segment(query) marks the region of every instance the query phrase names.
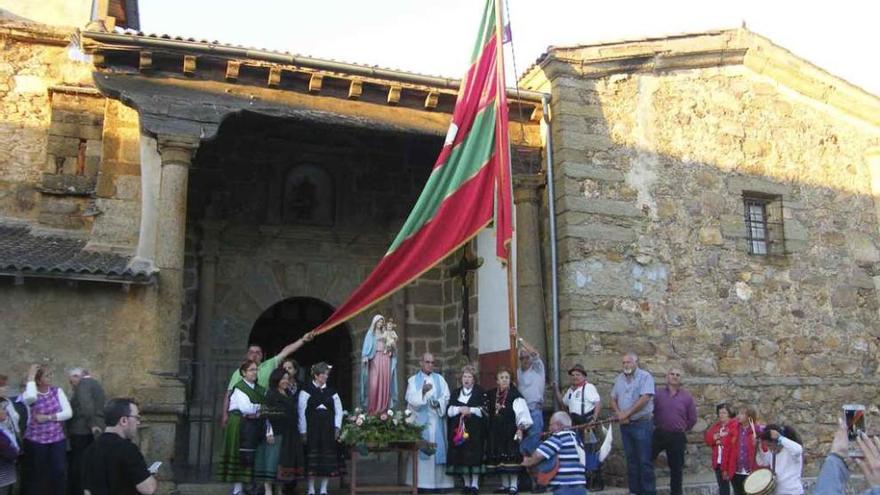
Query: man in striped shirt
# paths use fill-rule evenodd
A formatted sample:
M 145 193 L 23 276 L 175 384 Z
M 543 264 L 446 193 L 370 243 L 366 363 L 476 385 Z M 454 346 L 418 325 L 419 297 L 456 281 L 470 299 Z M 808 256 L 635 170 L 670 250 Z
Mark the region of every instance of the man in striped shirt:
M 585 451 L 577 435 L 571 430 L 572 424 L 571 418 L 567 412 L 557 411 L 552 416 L 550 420 L 549 429 L 552 435 L 539 445 L 536 451 L 531 455 L 523 459 L 523 465 L 527 467 L 534 466 L 545 461 L 542 466 L 549 464 L 548 468 L 554 464 L 554 458 L 558 458 L 559 468 L 555 476 L 550 482 L 550 487 L 555 495 L 586 495 L 585 460 Z

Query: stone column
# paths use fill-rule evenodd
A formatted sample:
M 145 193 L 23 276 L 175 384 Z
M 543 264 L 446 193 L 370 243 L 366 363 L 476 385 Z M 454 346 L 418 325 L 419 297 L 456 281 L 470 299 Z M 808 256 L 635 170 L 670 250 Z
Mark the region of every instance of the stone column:
M 155 268 L 155 263 L 158 221 L 158 207 L 159 189 L 161 174 L 161 159 L 156 138 L 142 132 L 140 136 L 141 202 L 141 214 L 138 244 L 135 255 L 131 263 L 131 269 L 153 272 Z
M 517 331 L 524 338 L 535 346 L 547 364 L 550 358 L 547 354 L 547 341 L 545 301 L 541 257 L 540 216 L 540 192 L 545 180 L 541 175 L 516 175 L 514 179 L 514 199 L 516 210 L 516 253 L 517 295 L 518 309 L 517 313 L 518 325 Z
M 178 377 L 180 338 L 180 322 L 183 298 L 183 274 L 188 170 L 199 140 L 180 136 L 169 136 L 160 135 L 157 139 L 161 165 L 157 203 L 157 225 L 155 249 L 155 264 L 159 271 L 156 310 L 157 333 L 154 368 L 147 371 L 157 378 L 157 385 L 136 391 L 145 416 L 147 438 L 143 439 L 148 448 L 146 454 L 150 459 L 163 461 L 163 471 L 167 480 L 175 450 L 176 428 L 185 410 L 185 389 Z

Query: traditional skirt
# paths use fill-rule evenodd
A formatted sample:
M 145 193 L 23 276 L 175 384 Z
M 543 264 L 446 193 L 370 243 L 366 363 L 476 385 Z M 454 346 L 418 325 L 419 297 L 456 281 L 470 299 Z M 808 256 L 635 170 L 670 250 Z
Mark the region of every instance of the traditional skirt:
M 310 477 L 338 477 L 340 473 L 340 454 L 335 437 L 334 411 L 325 409 L 316 409 L 311 411 L 307 427 L 307 472 Z
M 304 447 L 299 434 L 295 432 L 291 434 L 285 435 L 282 444 L 277 470 L 277 479 L 280 481 L 290 481 L 305 478 L 305 468 L 306 464 Z
M 493 417 L 490 422 L 486 464 L 489 470 L 496 473 L 517 473 L 523 470 L 521 463 L 523 459 L 520 450 L 519 443 L 514 439 L 517 429 L 515 420 L 511 415 L 504 414 Z
M 485 427 L 483 419 L 474 415 L 465 418 L 464 425 L 469 437 L 462 443 L 456 446 L 454 441 L 455 431 L 458 427 L 460 421 L 450 421 L 448 432 L 446 474 L 453 475 L 483 474 L 487 471 L 484 463 L 485 441 Z
M 228 422 L 224 432 L 224 445 L 220 460 L 218 467 L 218 476 L 221 481 L 228 482 L 250 482 L 253 474 L 251 464 L 243 464 L 240 455 L 240 444 L 242 416 L 237 413 L 230 414 Z

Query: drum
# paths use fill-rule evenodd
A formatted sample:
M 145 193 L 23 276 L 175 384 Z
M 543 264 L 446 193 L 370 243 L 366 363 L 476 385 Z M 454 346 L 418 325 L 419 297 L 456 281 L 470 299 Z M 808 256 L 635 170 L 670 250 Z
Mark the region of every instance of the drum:
M 744 482 L 743 488 L 747 495 L 770 495 L 774 493 L 775 487 L 775 474 L 769 469 L 763 468 L 755 471 L 748 475 Z

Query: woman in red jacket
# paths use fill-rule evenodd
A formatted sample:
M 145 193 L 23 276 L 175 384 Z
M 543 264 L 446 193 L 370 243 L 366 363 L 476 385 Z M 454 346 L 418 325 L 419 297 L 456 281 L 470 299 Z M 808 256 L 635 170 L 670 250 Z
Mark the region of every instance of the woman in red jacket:
M 716 406 L 717 421 L 706 432 L 704 438 L 706 444 L 712 448 L 711 466 L 715 472 L 719 490 L 719 495 L 730 495 L 730 485 L 731 475 L 725 467 L 729 465 L 732 450 L 733 438 L 732 431 L 738 431 L 736 419 L 732 419 L 734 415 L 728 404 L 723 403 Z
M 758 468 L 755 455 L 758 443 L 757 438 L 763 431 L 763 427 L 757 423 L 757 414 L 755 408 L 748 406 L 741 406 L 736 416 L 736 420 L 729 423 L 731 427 L 728 434 L 731 438 L 730 455 L 725 461 L 724 470 L 728 475 L 734 490 L 735 495 L 745 495 L 744 482 L 750 473 Z

